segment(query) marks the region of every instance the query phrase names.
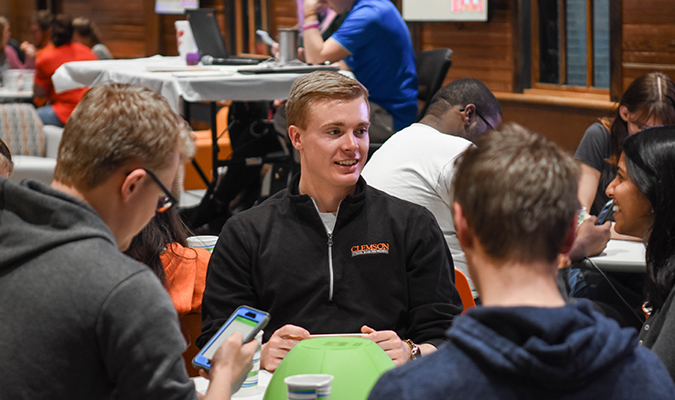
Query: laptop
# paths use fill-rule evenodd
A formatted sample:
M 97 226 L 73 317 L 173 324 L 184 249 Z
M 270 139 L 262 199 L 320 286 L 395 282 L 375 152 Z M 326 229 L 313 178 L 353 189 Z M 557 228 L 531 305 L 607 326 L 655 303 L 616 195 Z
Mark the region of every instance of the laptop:
M 228 54 L 216 17 L 214 10 L 207 8 L 199 8 L 201 9 L 186 10 L 195 41 L 198 47 L 200 59 L 207 55 L 213 57 L 213 63 L 220 65 L 255 65 L 265 60 L 261 58 L 232 56 Z

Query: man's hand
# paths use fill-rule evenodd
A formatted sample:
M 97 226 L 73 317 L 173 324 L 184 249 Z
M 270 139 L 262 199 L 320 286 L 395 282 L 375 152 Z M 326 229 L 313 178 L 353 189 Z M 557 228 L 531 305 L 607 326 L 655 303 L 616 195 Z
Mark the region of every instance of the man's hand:
M 568 255 L 571 261 L 575 262 L 587 257 L 594 256 L 603 251 L 610 239 L 611 233 L 611 223 L 609 221 L 602 225 L 596 226 L 598 219 L 594 216 L 590 216 L 578 227 L 574 243 Z
M 254 340 L 242 345 L 243 337 L 240 332 L 234 332 L 230 337 L 223 342 L 214 355 L 211 361 L 211 370 L 208 372 L 204 370 L 199 371 L 201 376 L 211 381 L 206 395 L 203 399 L 216 399 L 229 398 L 231 393 L 238 388 L 245 379 L 253 365 L 252 361 L 259 344 L 258 340 Z
M 309 332 L 303 328 L 293 325 L 287 324 L 275 331 L 268 342 L 262 345 L 261 354 L 261 367 L 272 373 L 277 368 L 279 364 L 286 355 L 300 340 L 309 338 Z
M 34 58 L 36 53 L 36 47 L 30 43 L 26 41 L 24 41 L 20 46 L 21 51 L 23 51 L 27 57 L 32 58 Z
M 362 333 L 367 334 L 366 338 L 373 340 L 376 343 L 389 355 L 397 366 L 405 364 L 410 358 L 411 353 L 410 350 L 410 346 L 405 342 L 400 339 L 396 332 L 390 330 L 380 331 L 376 331 L 364 324 L 361 329 Z
M 304 0 L 303 3 L 303 9 L 305 16 L 309 13 L 316 12 L 321 2 L 320 0 Z

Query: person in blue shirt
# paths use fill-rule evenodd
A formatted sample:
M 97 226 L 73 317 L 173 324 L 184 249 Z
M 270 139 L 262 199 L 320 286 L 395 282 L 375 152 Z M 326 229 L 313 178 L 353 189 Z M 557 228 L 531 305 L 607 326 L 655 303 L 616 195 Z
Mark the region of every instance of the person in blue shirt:
M 339 14 L 347 13 L 345 20 L 337 31 L 331 37 L 324 41 L 318 28 L 317 9 L 322 0 L 305 0 L 303 29 L 304 50 L 306 61 L 311 64 L 320 64 L 326 62 L 341 62 L 342 69 L 350 69 L 358 81 L 366 87 L 370 94 L 371 118 L 370 139 L 374 142 L 383 141 L 395 132 L 404 128 L 414 122 L 418 111 L 417 94 L 418 83 L 415 65 L 415 57 L 409 31 L 395 5 L 389 0 L 325 0 L 326 4 Z

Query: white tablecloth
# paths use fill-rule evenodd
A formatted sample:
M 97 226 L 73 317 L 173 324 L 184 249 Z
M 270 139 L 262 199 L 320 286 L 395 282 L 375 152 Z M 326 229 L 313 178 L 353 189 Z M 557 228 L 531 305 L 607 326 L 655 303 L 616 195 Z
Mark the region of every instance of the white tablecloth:
M 31 90 L 20 91 L 12 90 L 7 90 L 6 88 L 0 87 L 0 103 L 5 102 L 9 102 L 24 101 L 31 100 L 33 96 L 33 91 Z
M 121 60 L 84 61 L 67 63 L 58 68 L 52 78 L 55 91 L 60 92 L 86 86 L 90 87 L 100 83 L 128 83 L 146 87 L 163 95 L 175 111 L 182 112 L 181 99 L 191 102 L 227 100 L 244 101 L 270 100 L 287 98 L 292 85 L 302 74 L 281 73 L 271 74 L 240 74 L 235 71 L 240 67 L 234 66 L 202 67 L 200 71 L 186 66 L 185 61 L 179 57 L 152 56 L 148 58 Z

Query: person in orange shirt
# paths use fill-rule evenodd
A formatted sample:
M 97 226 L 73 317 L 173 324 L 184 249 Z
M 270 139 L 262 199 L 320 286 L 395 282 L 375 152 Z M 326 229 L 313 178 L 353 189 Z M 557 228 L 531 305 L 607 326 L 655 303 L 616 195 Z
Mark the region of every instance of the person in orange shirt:
M 72 17 L 65 15 L 57 15 L 52 26 L 52 41 L 55 47 L 51 50 L 46 51 L 37 57 L 35 72 L 34 93 L 36 97 L 47 97 L 47 104 L 37 110 L 43 124 L 48 125 L 64 126 L 68 118 L 86 91 L 85 87 L 59 93 L 55 92 L 51 78 L 55 71 L 64 63 L 74 61 L 98 60 L 95 54 L 86 46 L 72 41 L 73 31 Z
M 162 213 L 157 213 L 147 226 L 133 239 L 125 254 L 147 265 L 158 277 L 168 292 L 178 313 L 181 317 L 189 313 L 200 313 L 207 269 L 211 254 L 208 250 L 201 248 L 188 248 L 186 240 L 189 232 L 181 220 L 175 207 L 169 209 Z

